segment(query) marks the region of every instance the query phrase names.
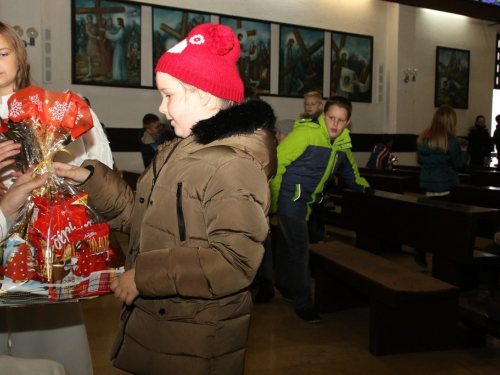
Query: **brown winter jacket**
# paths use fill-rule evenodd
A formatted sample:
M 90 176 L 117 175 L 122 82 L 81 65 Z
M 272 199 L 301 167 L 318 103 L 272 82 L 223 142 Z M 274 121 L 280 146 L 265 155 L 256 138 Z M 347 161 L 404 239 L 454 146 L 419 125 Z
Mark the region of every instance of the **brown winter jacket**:
M 269 181 L 276 172 L 276 148 L 273 135 L 275 118 L 271 107 L 263 101 L 250 101 L 219 112 L 215 117 L 200 122 L 193 127 L 193 135 L 185 139 L 176 138 L 161 145 L 152 164 L 140 178 L 135 196 L 129 187 L 113 171 L 97 161 L 86 161 L 84 165 L 93 171 L 90 177 L 82 186 L 88 193 L 93 203 L 113 227 L 123 230 L 130 228 L 130 240 L 126 269 L 136 268 L 135 281 L 140 294 L 133 305 L 122 310 L 120 331 L 111 355 L 115 366 L 135 374 L 211 374 L 230 375 L 243 373 L 251 300 L 248 290 L 263 257 L 263 243 L 268 233 L 267 215 L 270 204 Z

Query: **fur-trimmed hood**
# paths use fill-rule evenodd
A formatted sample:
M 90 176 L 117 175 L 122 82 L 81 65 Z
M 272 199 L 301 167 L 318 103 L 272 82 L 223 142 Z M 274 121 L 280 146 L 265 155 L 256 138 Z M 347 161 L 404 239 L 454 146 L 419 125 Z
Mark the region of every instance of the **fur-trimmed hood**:
M 227 109 L 219 111 L 216 115 L 208 119 L 198 122 L 192 129 L 192 133 L 196 142 L 205 145 L 218 140 L 237 135 L 249 135 L 253 133 L 258 129 L 268 130 L 274 135 L 276 131 L 275 126 L 276 119 L 272 107 L 264 101 L 260 100 L 250 100 L 234 106 Z M 176 136 L 172 126 L 168 126 L 162 133 L 158 143 L 162 143 L 173 140 Z
M 211 118 L 201 121 L 192 128 L 192 132 L 196 142 L 206 145 L 214 141 L 237 135 L 248 135 L 253 133 L 258 129 L 269 130 L 274 136 L 276 118 L 273 110 L 269 104 L 261 100 L 251 100 L 221 111 Z
M 180 147 L 187 153 L 193 153 L 206 148 L 222 146 L 229 146 L 242 157 L 250 158 L 264 169 L 270 178 L 275 174 L 277 164 L 275 136 L 276 129 L 275 124 L 276 118 L 273 110 L 269 104 L 260 100 L 250 100 L 221 111 L 211 118 L 198 122 L 192 129 L 192 135 L 181 141 Z M 172 128 L 164 133 L 163 142 L 170 141 L 176 138 Z

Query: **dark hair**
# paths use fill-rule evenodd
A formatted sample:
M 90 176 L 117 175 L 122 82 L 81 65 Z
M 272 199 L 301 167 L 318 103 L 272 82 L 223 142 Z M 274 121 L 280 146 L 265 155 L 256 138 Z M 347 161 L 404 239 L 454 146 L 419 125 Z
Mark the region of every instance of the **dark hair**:
M 143 118 L 143 127 L 146 128 L 152 124 L 160 120 L 158 116 L 154 114 L 150 113 L 147 113 Z
M 496 116 L 495 119 L 497 123 L 500 123 L 500 114 Z
M 346 109 L 348 112 L 348 116 L 347 120 L 349 120 L 351 116 L 352 112 L 352 103 L 347 99 L 343 97 L 339 96 L 334 96 L 329 98 L 326 102 L 324 106 L 324 113 L 328 112 L 329 107 L 333 105 Z
M 244 100 L 260 100 L 260 96 L 259 95 L 255 90 L 250 87 L 245 87 L 244 90 Z
M 486 117 L 482 115 L 478 115 L 476 118 L 475 123 L 477 123 L 477 122 L 480 118 L 484 118 Z
M 0 34 L 6 39 L 8 43 L 12 48 L 12 52 L 16 55 L 18 68 L 15 79 L 13 88 L 14 92 L 25 88 L 31 85 L 30 68 L 30 63 L 28 59 L 26 48 L 23 41 L 14 29 L 14 28 L 0 21 Z

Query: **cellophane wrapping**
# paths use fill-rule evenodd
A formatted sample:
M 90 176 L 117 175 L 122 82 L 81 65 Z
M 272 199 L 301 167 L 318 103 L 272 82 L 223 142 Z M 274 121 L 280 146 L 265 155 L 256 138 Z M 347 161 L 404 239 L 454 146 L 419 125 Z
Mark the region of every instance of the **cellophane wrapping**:
M 69 91 L 63 93 L 47 91 L 37 87 L 31 86 L 12 95 L 9 101 L 9 119 L 1 123 L 0 140 L 13 139 L 23 145 L 21 151 L 15 158 L 15 164 L 22 172 L 32 165 L 36 166 L 32 179 L 47 172 L 49 179 L 42 187 L 32 192 L 9 231 L 0 243 L 0 254 L 2 261 L 0 272 L 1 281 L 0 301 L 10 303 L 25 303 L 44 300 L 49 302 L 83 298 L 110 293 L 110 283 L 124 272 L 125 257 L 120 248 L 110 245 L 110 228 L 92 207 L 86 194 L 70 183 L 55 175 L 51 161 L 56 152 L 64 152 L 64 147 L 94 125 L 89 107 L 83 99 Z

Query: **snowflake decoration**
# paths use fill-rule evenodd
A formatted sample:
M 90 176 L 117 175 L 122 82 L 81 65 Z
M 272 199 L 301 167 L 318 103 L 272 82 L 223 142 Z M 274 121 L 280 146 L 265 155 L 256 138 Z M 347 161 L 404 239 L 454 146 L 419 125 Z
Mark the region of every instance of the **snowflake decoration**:
M 42 112 L 43 108 L 42 107 L 42 103 L 39 98 L 38 95 L 39 94 L 37 94 L 33 96 L 29 96 L 29 98 L 33 104 L 37 105 L 38 109 L 38 112 Z
M 190 43 L 193 44 L 199 45 L 204 43 L 205 41 L 203 35 L 199 34 L 192 36 L 189 40 Z
M 23 109 L 22 108 L 22 103 L 20 102 L 16 99 L 14 99 L 11 104 L 9 110 L 9 117 L 13 116 L 15 117 L 25 113 Z
M 79 107 L 78 110 L 75 120 L 75 125 L 78 124 L 79 121 L 82 117 L 83 119 L 83 113 L 82 115 L 81 111 Z
M 48 112 L 52 115 L 51 120 L 54 121 L 62 121 L 66 112 L 67 112 L 68 108 L 68 103 L 61 103 L 58 101 L 56 101 L 53 106 L 48 109 Z

